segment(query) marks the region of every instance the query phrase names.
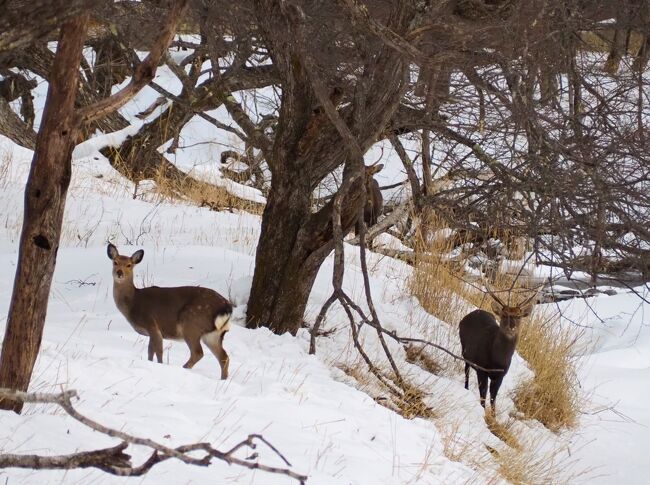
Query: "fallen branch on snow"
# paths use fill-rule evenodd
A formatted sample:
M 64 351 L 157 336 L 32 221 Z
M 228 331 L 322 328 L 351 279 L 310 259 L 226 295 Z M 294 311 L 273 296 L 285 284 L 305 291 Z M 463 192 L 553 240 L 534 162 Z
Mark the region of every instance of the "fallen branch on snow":
M 122 443 L 110 448 L 55 456 L 0 454 L 0 468 L 60 469 L 95 468 L 114 475 L 123 476 L 140 476 L 145 474 L 155 465 L 173 457 L 187 464 L 199 466 L 209 466 L 214 458 L 236 466 L 289 476 L 302 484 L 306 482 L 307 476 L 296 473 L 289 469 L 270 466 L 235 457 L 233 453 L 244 447 L 255 449 L 260 442 L 269 447 L 287 466 L 292 467 L 287 459 L 270 443 L 261 435 L 253 433 L 226 452 L 214 448 L 210 443 L 197 443 L 171 448 L 146 438 L 137 437 L 124 432 L 107 427 L 79 413 L 72 405 L 72 398 L 77 397 L 76 391 L 70 390 L 56 394 L 44 393 L 28 393 L 4 388 L 0 388 L 0 400 L 4 399 L 29 403 L 49 403 L 59 405 L 74 419 L 94 430 L 109 436 L 121 439 Z M 123 451 L 130 445 L 141 445 L 154 450 L 149 458 L 139 466 L 133 466 L 130 456 Z M 188 456 L 189 452 L 203 452 L 201 457 Z

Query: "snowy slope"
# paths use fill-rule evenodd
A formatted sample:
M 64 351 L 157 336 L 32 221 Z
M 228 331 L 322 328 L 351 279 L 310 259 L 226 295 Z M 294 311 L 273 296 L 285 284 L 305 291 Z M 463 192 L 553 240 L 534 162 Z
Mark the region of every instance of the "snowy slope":
M 231 378 L 223 383 L 218 378 L 218 363 L 208 355 L 190 372 L 181 367 L 188 355 L 184 343 L 166 342 L 164 366 L 146 361 L 146 340 L 135 333 L 113 305 L 110 263 L 105 254 L 105 242 L 109 237 L 126 253 L 125 239 L 137 239 L 146 256 L 137 273 L 138 283 L 168 285 L 196 283 L 213 288 L 230 297 L 237 306 L 235 314 L 241 324 L 253 269 L 253 253 L 260 219 L 245 215 L 220 214 L 187 206 L 162 203 L 157 205 L 130 199 L 128 185 L 118 179 L 104 160 L 77 160 L 66 216 L 65 245 L 59 252 L 43 345 L 34 374 L 32 390 L 57 392 L 61 387 L 80 391 L 79 410 L 108 425 L 171 445 L 207 440 L 225 450 L 251 433 L 263 433 L 291 462 L 296 471 L 309 474 L 311 483 L 439 483 L 464 482 L 476 475 L 470 468 L 444 458 L 439 434 L 432 422 L 408 420 L 375 403 L 369 396 L 335 379 L 341 372 L 325 365 L 321 359 L 306 354 L 306 337 L 275 336 L 264 329 L 250 331 L 236 325 L 225 341 L 231 357 Z M 63 453 L 106 446 L 115 442 L 76 424 L 51 406 L 29 405 L 22 417 L 3 412 L 0 418 L 0 450 L 7 452 L 30 453 Z M 0 266 L 5 277 L 0 280 L 0 313 L 6 316 L 16 261 L 22 187 L 30 158 L 26 150 L 15 150 L 11 156 L 11 173 L 3 182 L 0 204 L 5 225 L 0 242 Z M 144 483 L 202 483 L 213 476 L 239 483 L 286 483 L 289 479 L 245 471 L 217 463 L 208 469 L 193 468 L 169 460 L 145 476 Z M 42 472 L 3 470 L 10 483 L 110 483 L 123 480 L 94 471 Z M 266 450 L 260 450 L 260 461 L 281 467 L 282 462 Z M 2 140 L 6 161 L 9 142 Z M 136 450 L 138 458 L 146 455 L 144 450 Z
M 103 423 L 172 446 L 205 440 L 225 450 L 252 433 L 261 433 L 287 457 L 296 472 L 309 474 L 309 484 L 498 483 L 497 464 L 485 446 L 501 451 L 505 445 L 487 430 L 474 382 L 470 392 L 465 391 L 459 365 L 453 363 L 443 377 L 436 377 L 405 361 L 404 349 L 388 342 L 406 378 L 429 391 L 426 402 L 437 412 L 434 420 L 407 420 L 377 403 L 340 369 L 348 367 L 367 373 L 351 342 L 344 311 L 333 306 L 324 327 L 335 332 L 318 340 L 317 356 L 308 356 L 308 333 L 302 330 L 296 338 L 243 328 L 261 219 L 244 213 L 217 213 L 187 205 L 162 201 L 151 195 L 133 201 L 131 184 L 119 177 L 95 149 L 118 135 L 96 137 L 75 149 L 74 170 L 42 347 L 30 390 L 56 392 L 62 388 L 80 392 L 79 410 Z M 585 348 L 579 369 L 583 391 L 589 402 L 578 429 L 555 436 L 536 422 L 516 421 L 511 429 L 539 460 L 551 456 L 561 465 L 561 475 L 571 483 L 646 483 L 650 465 L 644 458 L 650 442 L 650 406 L 645 399 L 650 389 L 650 306 L 630 293 L 560 303 L 564 324 L 586 329 L 579 337 Z M 110 266 L 105 249 L 109 239 L 124 253 L 144 247 L 146 257 L 136 270 L 136 285 L 163 285 L 201 284 L 225 294 L 236 304 L 233 329 L 224 343 L 231 357 L 231 377 L 225 382 L 218 380 L 218 362 L 209 354 L 191 371 L 181 368 L 189 353 L 184 343 L 166 341 L 163 366 L 146 361 L 147 340 L 135 333 L 113 305 Z M 22 416 L 0 412 L 0 452 L 58 454 L 107 446 L 117 442 L 80 426 L 53 406 L 28 405 Z M 458 351 L 455 328 L 428 315 L 407 292 L 408 266 L 373 253 L 369 257 L 373 293 L 382 324 L 402 335 L 438 339 Z M 289 479 L 215 463 L 209 468 L 191 467 L 172 460 L 159 465 L 143 478 L 122 479 L 91 470 L 66 472 L 50 471 L 0 470 L 0 483 L 242 483 L 290 483 Z M 22 212 L 22 193 L 32 154 L 0 137 L 0 298 L 0 331 L 3 335 L 15 269 Z M 189 147 L 172 157 L 175 163 L 198 176 L 214 176 L 217 156 L 229 140 L 204 143 L 211 128 L 196 118 L 183 133 L 182 143 Z M 506 421 L 515 408 L 508 394 L 529 371 L 517 356 L 499 395 L 499 420 Z M 331 290 L 332 258 L 323 265 L 309 302 L 306 319 L 311 323 Z M 359 303 L 363 301 L 359 258 L 353 247 L 347 247 L 345 288 Z M 362 339 L 369 354 L 387 369 L 373 330 L 362 329 Z M 130 118 L 156 98 L 155 92 L 146 89 L 123 112 Z M 388 163 L 381 184 L 401 181 L 405 176 Z M 277 466 L 284 465 L 273 453 L 260 447 L 259 462 Z M 146 456 L 146 450 L 134 448 L 136 462 Z M 375 162 L 381 149 L 368 155 L 368 162 Z

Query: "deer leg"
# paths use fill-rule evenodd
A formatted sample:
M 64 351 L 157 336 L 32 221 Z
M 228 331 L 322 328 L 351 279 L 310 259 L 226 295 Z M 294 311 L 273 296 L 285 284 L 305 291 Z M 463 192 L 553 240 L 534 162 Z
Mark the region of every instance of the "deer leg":
M 150 332 L 148 348 L 148 360 L 153 362 L 153 357 L 155 353 L 158 363 L 162 363 L 163 345 L 163 338 L 160 330 L 155 326 L 151 332 Z
M 153 338 L 150 337 L 149 339 L 148 346 L 148 359 L 149 361 L 153 361 L 154 351 Z
M 490 379 L 490 402 L 493 415 L 496 414 L 495 402 L 498 392 L 503 380 L 503 374 Z
M 201 336 L 199 333 L 185 330 L 183 335 L 186 342 L 189 348 L 190 352 L 190 356 L 188 360 L 183 367 L 190 369 L 203 357 L 203 350 L 201 344 Z
M 208 347 L 218 360 L 221 368 L 221 379 L 224 380 L 228 378 L 229 359 L 228 355 L 223 347 L 223 342 L 226 332 L 215 330 L 215 331 L 202 335 L 202 340 Z
M 487 393 L 488 383 L 488 375 L 486 372 L 477 370 L 477 376 L 480 398 L 481 406 L 485 408 L 485 402 Z
M 465 389 L 468 390 L 469 388 L 469 382 L 470 366 L 467 362 L 465 365 Z

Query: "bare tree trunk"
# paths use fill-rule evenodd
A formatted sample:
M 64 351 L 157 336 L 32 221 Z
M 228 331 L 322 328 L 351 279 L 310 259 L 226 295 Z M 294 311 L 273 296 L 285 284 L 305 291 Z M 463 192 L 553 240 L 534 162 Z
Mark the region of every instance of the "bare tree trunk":
M 277 333 L 296 332 L 301 323 L 307 299 L 315 275 L 301 274 L 300 259 L 305 259 L 304 251 L 298 239 L 300 229 L 310 216 L 310 200 L 311 192 L 308 179 L 304 180 L 306 175 L 297 174 L 292 180 L 272 185 L 262 219 L 262 226 L 256 254 L 255 270 L 247 314 L 247 325 L 251 328 L 265 326 Z M 292 311 L 278 311 L 278 306 L 284 307 L 286 298 L 295 303 Z
M 264 214 L 261 232 L 256 255 L 255 270 L 247 314 L 247 327 L 252 328 L 264 326 L 279 334 L 287 332 L 295 334 L 302 324 L 305 310 L 312 287 L 321 265 L 334 248 L 332 220 L 333 198 L 315 214 L 310 213 L 310 190 L 308 178 L 296 186 L 294 177 L 294 184 L 276 183 L 272 188 Z M 373 179 L 355 180 L 342 202 L 341 225 L 344 235 L 351 231 L 357 221 L 359 210 L 365 200 L 362 185 Z
M 89 18 L 87 14 L 81 14 L 63 24 L 51 76 L 43 118 L 25 191 L 25 210 L 20 242 L 18 264 L 0 360 L 0 387 L 25 391 L 28 387 L 40 345 L 45 321 L 48 300 L 59 244 L 66 196 L 71 176 L 71 155 L 74 147 L 79 124 L 75 112 L 75 103 L 82 50 Z M 5 399 L 0 401 L 0 409 L 11 410 L 20 413 L 23 403 Z
M 21 391 L 27 390 L 40 345 L 46 316 L 48 299 L 59 245 L 65 202 L 71 176 L 71 155 L 83 123 L 90 123 L 109 115 L 124 105 L 154 78 L 159 62 L 167 48 L 186 9 L 187 0 L 178 0 L 171 5 L 167 21 L 145 59 L 138 64 L 129 84 L 110 96 L 76 110 L 75 105 L 79 80 L 79 71 L 89 18 L 86 12 L 61 25 L 59 40 L 50 75 L 48 93 L 33 160 L 25 191 L 25 211 L 20 243 L 18 264 L 0 361 L 0 386 Z M 22 410 L 22 402 L 4 399 L 0 401 L 0 409 L 12 410 L 18 413 Z

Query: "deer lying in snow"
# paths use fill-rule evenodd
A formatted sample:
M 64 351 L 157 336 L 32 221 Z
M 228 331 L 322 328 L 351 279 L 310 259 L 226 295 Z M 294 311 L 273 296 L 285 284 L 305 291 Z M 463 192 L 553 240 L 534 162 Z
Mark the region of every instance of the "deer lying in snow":
M 230 329 L 230 318 L 232 311 L 232 306 L 228 300 L 212 289 L 195 286 L 135 288 L 133 280 L 133 267 L 143 260 L 144 250 L 138 250 L 130 256 L 120 255 L 114 244 L 108 244 L 107 251 L 108 256 L 113 262 L 113 296 L 117 307 L 138 334 L 149 336 L 148 358 L 151 362 L 155 353 L 158 362 L 162 363 L 163 339 L 184 339 L 190 350 L 190 359 L 185 363 L 184 368 L 192 368 L 203 356 L 201 341 L 206 344 L 219 361 L 221 369 L 221 379 L 226 379 L 228 375 L 229 358 L 223 347 L 224 334 Z
M 477 377 L 481 404 L 484 408 L 489 378 L 490 382 L 490 402 L 493 414 L 495 414 L 495 401 L 502 382 L 509 369 L 519 336 L 519 326 L 522 319 L 530 315 L 533 305 L 532 301 L 537 297 L 537 291 L 529 298 L 520 304 L 512 307 L 503 303 L 486 284 L 486 289 L 494 300 L 492 308 L 499 319 L 500 326 L 492 313 L 482 310 L 474 310 L 463 318 L 459 325 L 459 332 L 463 358 L 487 370 L 482 370 L 474 367 Z M 465 389 L 468 389 L 470 369 L 472 365 L 466 362 L 465 367 Z

